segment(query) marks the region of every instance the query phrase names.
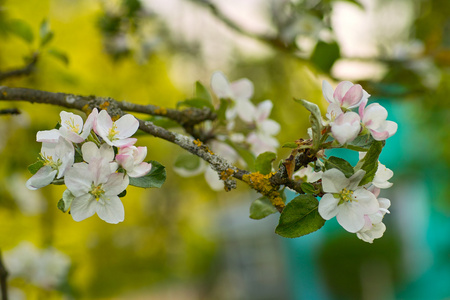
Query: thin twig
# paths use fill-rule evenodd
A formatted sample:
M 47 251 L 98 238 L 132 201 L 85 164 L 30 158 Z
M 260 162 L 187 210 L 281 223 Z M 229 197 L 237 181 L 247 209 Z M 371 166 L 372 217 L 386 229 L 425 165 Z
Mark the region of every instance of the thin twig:
M 28 64 L 21 68 L 3 72 L 0 72 L 0 82 L 6 79 L 14 77 L 18 77 L 28 75 L 32 73 L 34 69 L 38 59 L 38 57 L 37 53 L 35 53 Z

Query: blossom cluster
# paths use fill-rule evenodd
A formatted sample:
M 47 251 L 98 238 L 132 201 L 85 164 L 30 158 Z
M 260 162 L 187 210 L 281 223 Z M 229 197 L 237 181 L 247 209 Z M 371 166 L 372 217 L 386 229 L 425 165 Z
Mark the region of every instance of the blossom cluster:
M 214 128 L 210 123 L 208 129 L 217 131 L 215 138 L 209 145 L 214 152 L 223 157 L 232 163 L 238 162 L 245 167 L 246 162 L 242 160 L 241 156 L 231 144 L 237 144 L 248 150 L 255 157 L 266 151 L 275 152 L 279 146 L 279 142 L 275 137 L 280 131 L 281 127 L 276 121 L 269 119 L 273 106 L 272 100 L 265 100 L 256 105 L 251 102 L 254 92 L 254 85 L 249 79 L 245 78 L 230 82 L 222 72 L 216 70 L 211 77 L 211 89 L 218 99 L 224 100 L 226 104 L 225 115 L 226 128 Z M 182 168 L 173 168 L 180 175 L 186 177 L 204 173 L 206 181 L 212 189 L 218 191 L 223 189 L 223 183 L 219 178 L 216 172 L 204 163 L 200 161 L 196 169 L 188 171 Z M 218 111 L 222 103 L 218 103 L 214 110 Z
M 379 153 L 375 157 L 375 165 L 376 171 L 370 183 L 365 181 L 366 172 L 362 167 L 366 161 L 374 158 L 367 158 L 366 152 L 359 152 L 359 163 L 354 168 L 345 161 L 340 168 L 335 166 L 341 163 L 340 159 L 329 167 L 319 160 L 301 169 L 294 174 L 294 178 L 298 178 L 304 182 L 313 183 L 320 183 L 323 194 L 318 206 L 318 212 L 323 219 L 328 220 L 335 217 L 340 225 L 349 232 L 356 233 L 358 238 L 370 243 L 384 234 L 386 227 L 382 221 L 390 206 L 390 200 L 379 197 L 380 189 L 385 189 L 393 186 L 389 181 L 394 173 L 377 160 Z M 326 100 L 330 103 L 327 110 L 327 120 L 323 121 L 325 135 L 329 134 L 338 142 L 331 142 L 337 148 L 342 147 L 353 141 L 359 136 L 370 136 L 374 142 L 384 141 L 396 133 L 398 125 L 392 121 L 387 121 L 387 110 L 377 103 L 366 106 L 370 95 L 359 85 L 355 85 L 348 81 L 340 82 L 334 92 L 329 82 L 323 81 L 323 94 Z M 350 110 L 359 106 L 358 113 Z M 348 171 L 345 175 L 343 170 Z
M 37 136 L 37 141 L 42 143 L 39 161 L 36 163 L 39 169 L 27 182 L 26 186 L 32 190 L 38 189 L 53 183 L 61 183 L 62 179 L 67 188 L 63 195 L 63 210 L 67 211 L 70 207 L 70 213 L 75 221 L 81 221 L 95 214 L 95 213 L 104 221 L 115 224 L 124 221 L 124 208 L 119 196 L 129 185 L 129 178 L 144 176 L 151 171 L 152 165 L 144 161 L 147 153 L 147 148 L 133 146 L 138 139 L 130 137 L 138 130 L 139 122 L 135 117 L 129 114 L 123 116 L 114 122 L 106 111 L 94 109 L 84 123 L 81 117 L 72 113 L 63 111 L 60 114 L 61 120 L 59 128 L 45 131 L 38 131 Z

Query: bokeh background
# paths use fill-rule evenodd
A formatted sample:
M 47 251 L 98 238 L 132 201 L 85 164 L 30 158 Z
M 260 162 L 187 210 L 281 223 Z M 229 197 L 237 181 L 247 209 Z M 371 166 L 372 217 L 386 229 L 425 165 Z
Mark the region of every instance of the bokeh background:
M 129 189 L 124 201 L 126 216 L 124 223 L 112 225 L 93 217 L 79 223 L 57 209 L 56 205 L 64 189 L 55 185 L 31 192 L 24 187 L 29 176 L 27 166 L 35 161 L 41 147 L 34 139 L 37 131 L 53 128 L 59 120 L 60 107 L 26 103 L 1 102 L 0 108 L 20 108 L 21 115 L 0 115 L 0 248 L 10 272 L 9 287 L 11 299 L 230 299 L 450 299 L 450 147 L 449 140 L 450 101 L 450 2 L 446 0 L 245 0 L 77 0 L 0 0 L 0 72 L 23 66 L 37 50 L 39 57 L 33 73 L 28 76 L 3 80 L 2 85 L 36 88 L 49 91 L 102 96 L 139 103 L 175 107 L 177 102 L 192 97 L 196 79 L 208 86 L 213 71 L 222 70 L 231 81 L 245 77 L 255 84 L 254 104 L 269 98 L 274 102 L 272 117 L 283 126 L 277 137 L 281 144 L 305 137 L 309 114 L 291 98 L 304 98 L 326 108 L 320 87 L 323 78 L 334 83 L 346 79 L 359 83 L 372 95 L 371 100 L 388 108 L 390 119 L 400 124 L 397 134 L 389 140 L 379 160 L 394 171 L 393 187 L 381 194 L 392 201 L 391 214 L 384 218 L 387 228 L 385 236 L 371 244 L 364 243 L 331 220 L 319 231 L 297 239 L 284 239 L 274 233 L 279 215 L 272 215 L 260 221 L 248 219 L 249 205 L 258 197 L 243 184 L 230 193 L 212 191 L 201 175 L 189 178 L 181 177 L 171 170 L 175 160 L 183 152 L 175 145 L 147 136 L 140 136 L 139 145 L 148 147 L 148 158 L 161 162 L 167 168 L 167 180 L 161 189 Z M 53 40 L 40 48 L 39 27 L 47 19 L 54 34 Z M 278 149 L 279 160 L 289 155 L 287 149 Z M 15 35 L 5 29 L 12 24 L 18 29 Z M 351 160 L 347 153 L 337 153 Z

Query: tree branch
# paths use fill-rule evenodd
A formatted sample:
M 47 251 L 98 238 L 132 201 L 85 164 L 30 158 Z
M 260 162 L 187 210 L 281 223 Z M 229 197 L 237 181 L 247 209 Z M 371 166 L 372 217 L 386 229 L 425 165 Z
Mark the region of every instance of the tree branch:
M 136 118 L 139 122 L 139 129 L 147 133 L 175 144 L 193 154 L 208 162 L 224 182 L 226 191 L 236 188 L 236 179 L 243 181 L 259 192 L 266 196 L 278 198 L 277 193 L 281 185 L 287 186 L 299 193 L 304 193 L 298 183 L 290 179 L 287 174 L 286 169 L 282 166 L 279 170 L 268 177 L 264 177 L 261 182 L 255 182 L 255 179 L 262 179 L 258 176 L 248 177 L 251 175 L 259 175 L 236 167 L 220 156 L 214 153 L 205 145 L 200 141 L 195 139 L 166 129 L 155 125 L 151 122 Z M 105 98 L 93 96 L 81 96 L 72 94 L 60 93 L 55 93 L 32 89 L 24 88 L 13 88 L 0 86 L 0 100 L 10 101 L 11 100 L 56 105 L 68 108 L 77 109 L 88 113 L 95 107 L 102 109 L 107 109 L 111 116 L 121 116 L 124 114 L 123 110 L 129 110 L 151 114 L 153 109 L 157 109 L 157 106 L 143 106 L 132 104 L 128 102 L 120 102 L 110 98 Z M 304 165 L 316 159 L 305 152 L 300 155 L 301 164 Z M 261 184 L 270 185 L 270 189 L 259 188 Z M 276 207 L 281 211 L 284 206 L 280 204 Z M 203 117 L 202 112 L 207 112 L 204 110 L 197 110 Z M 175 114 L 175 110 L 171 110 Z
M 29 63 L 25 66 L 21 68 L 13 70 L 2 72 L 0 72 L 0 82 L 8 78 L 17 77 L 28 75 L 33 72 L 33 71 L 38 59 L 38 55 L 36 52 L 32 57 Z

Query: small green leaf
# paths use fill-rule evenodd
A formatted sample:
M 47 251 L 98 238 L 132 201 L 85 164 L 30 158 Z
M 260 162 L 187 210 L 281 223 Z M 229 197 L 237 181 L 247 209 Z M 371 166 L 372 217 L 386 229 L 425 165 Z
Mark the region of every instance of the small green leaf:
M 336 61 L 336 60 L 340 58 L 340 50 L 339 45 L 335 42 L 328 43 L 321 41 L 319 41 L 316 46 L 309 60 L 317 67 L 321 70 L 327 73 L 331 70 L 331 68 Z
M 375 141 L 371 135 L 372 134 L 367 134 L 365 135 L 359 136 L 354 140 L 346 145 L 346 148 L 356 151 L 359 151 L 364 152 L 368 151 L 373 142 Z
M 130 181 L 129 184 L 133 186 L 145 188 L 159 188 L 162 186 L 166 179 L 166 174 L 165 167 L 158 162 L 153 160 L 148 163 L 151 163 L 152 165 L 151 171 L 146 175 L 141 177 L 134 178 L 130 177 Z
M 313 196 L 308 194 L 306 195 L 299 195 L 288 203 L 281 214 L 278 226 L 276 228 L 275 232 L 283 237 L 294 238 L 309 234 L 319 229 L 324 225 L 325 221 L 318 212 L 318 200 Z
M 187 107 L 197 108 L 201 109 L 205 107 L 210 109 L 213 110 L 214 110 L 214 108 L 211 102 L 207 100 L 198 98 L 194 98 L 192 99 L 188 99 L 177 103 L 177 108 L 184 106 Z
M 34 39 L 33 31 L 32 30 L 28 23 L 22 20 L 18 19 L 14 19 L 9 21 L 8 28 L 8 32 L 9 32 L 19 37 L 25 41 L 29 44 L 32 44 Z
M 227 100 L 223 99 L 220 99 L 220 105 L 217 111 L 218 120 L 225 121 L 226 119 L 226 111 L 228 107 L 229 104 Z
M 120 197 L 121 198 L 126 196 L 127 192 L 126 188 L 124 191 L 122 191 L 119 195 L 118 193 L 118 197 Z
M 306 182 L 303 182 L 301 185 L 301 189 L 307 194 L 315 194 L 317 192 L 315 187 L 310 183 Z
M 310 121 L 312 130 L 313 140 L 313 149 L 317 150 L 320 145 L 319 145 L 322 135 L 322 118 L 320 110 L 320 108 L 315 104 L 302 99 L 293 99 L 297 102 L 298 102 L 304 106 L 311 113 L 310 117 Z
M 380 141 L 376 141 L 372 143 L 372 145 L 367 153 L 363 159 L 363 163 L 361 169 L 365 171 L 366 171 L 366 173 L 359 184 L 360 186 L 371 182 L 373 179 L 378 168 L 378 159 L 383 147 L 383 143 Z
M 269 198 L 268 198 L 264 196 L 258 199 L 257 199 L 251 204 L 250 209 L 250 218 L 257 220 L 262 219 L 276 212 L 277 212 L 277 210 L 272 204 Z
M 294 142 L 288 142 L 284 144 L 283 143 L 282 148 L 297 148 L 298 146 L 298 144 Z
M 39 30 L 41 40 L 40 42 L 40 46 L 42 47 L 49 43 L 53 38 L 54 34 L 50 29 L 50 25 L 47 19 L 44 19 L 41 23 L 40 28 L 40 32 Z
M 153 123 L 154 125 L 165 128 L 166 129 L 180 127 L 180 125 L 176 122 L 172 120 L 165 117 L 159 116 L 153 116 L 147 119 L 147 121 L 149 121 Z M 147 135 L 146 133 L 142 133 L 143 135 Z
M 328 170 L 334 168 L 335 168 L 341 171 L 347 178 L 351 177 L 354 173 L 354 169 L 350 163 L 343 159 L 338 157 L 332 156 L 325 161 L 325 168 Z
M 64 213 L 68 211 L 70 207 L 72 202 L 75 197 L 70 191 L 71 190 L 66 189 L 63 193 L 63 197 L 58 201 L 57 205 L 58 209 L 60 209 Z
M 36 172 L 44 166 L 43 162 L 42 161 L 38 161 L 28 166 L 28 169 L 32 175 L 36 174 Z
M 210 103 L 212 103 L 212 99 L 210 94 L 206 87 L 198 81 L 196 81 L 196 93 L 195 91 L 196 98 L 208 101 Z
M 255 163 L 255 167 L 256 171 L 258 171 L 262 174 L 266 175 L 270 173 L 272 170 L 272 163 L 276 158 L 276 154 L 272 152 L 264 152 L 257 156 Z
M 64 52 L 58 49 L 52 48 L 47 50 L 47 53 L 51 55 L 55 58 L 59 60 L 65 64 L 66 65 L 70 64 L 69 63 L 69 59 L 68 55 Z

